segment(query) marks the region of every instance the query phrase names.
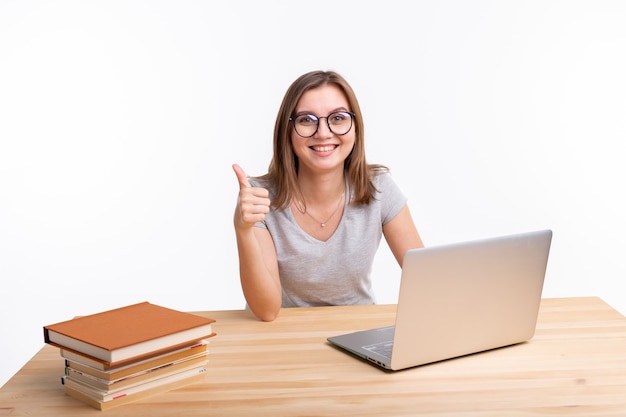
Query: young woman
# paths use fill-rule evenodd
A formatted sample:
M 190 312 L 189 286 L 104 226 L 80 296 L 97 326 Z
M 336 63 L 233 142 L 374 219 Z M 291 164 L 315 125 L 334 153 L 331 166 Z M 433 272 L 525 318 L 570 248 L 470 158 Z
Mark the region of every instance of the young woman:
M 249 307 L 258 318 L 265 321 L 274 321 L 281 307 L 363 304 L 375 303 L 370 274 L 374 257 L 383 234 L 400 266 L 406 250 L 423 246 L 407 205 L 407 199 L 398 188 L 385 166 L 367 164 L 364 149 L 364 126 L 358 101 L 351 87 L 341 75 L 331 71 L 312 71 L 301 76 L 287 89 L 276 120 L 274 134 L 274 153 L 266 175 L 249 179 L 241 167 L 233 165 L 240 187 L 234 218 L 242 289 Z

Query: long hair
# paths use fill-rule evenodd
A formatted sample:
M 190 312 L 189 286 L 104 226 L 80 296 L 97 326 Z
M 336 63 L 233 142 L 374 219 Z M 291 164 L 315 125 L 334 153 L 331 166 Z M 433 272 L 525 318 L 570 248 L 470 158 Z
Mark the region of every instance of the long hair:
M 294 197 L 299 202 L 305 204 L 297 179 L 299 162 L 292 145 L 291 138 L 291 132 L 292 126 L 290 120 L 300 99 L 305 92 L 329 84 L 335 85 L 342 90 L 348 101 L 350 111 L 354 113 L 353 127 L 355 131 L 355 141 L 353 149 L 344 162 L 344 168 L 352 195 L 351 204 L 370 203 L 376 190 L 372 181 L 372 176 L 388 169 L 381 165 L 368 165 L 366 161 L 364 141 L 364 126 L 361 110 L 354 91 L 345 79 L 335 71 L 313 71 L 302 75 L 294 81 L 288 89 L 284 97 L 275 122 L 273 146 L 273 156 L 268 168 L 268 173 L 258 178 L 271 184 L 275 187 L 275 194 L 272 200 L 272 205 L 279 209 L 286 209 Z

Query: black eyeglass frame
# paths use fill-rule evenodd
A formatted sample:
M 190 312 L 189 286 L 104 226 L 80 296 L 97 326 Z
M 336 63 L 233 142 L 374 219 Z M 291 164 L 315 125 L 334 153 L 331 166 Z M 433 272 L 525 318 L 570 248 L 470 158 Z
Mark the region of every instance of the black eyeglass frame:
M 317 132 L 319 128 L 319 124 L 321 119 L 326 119 L 327 125 L 330 131 L 334 134 L 338 136 L 342 136 L 350 132 L 352 128 L 353 124 L 353 120 L 355 117 L 355 113 L 348 111 L 336 111 L 331 113 L 325 117 L 320 117 L 316 115 L 312 114 L 306 113 L 299 114 L 289 118 L 289 121 L 293 122 L 293 126 L 295 131 L 300 137 L 305 138 L 309 138 L 314 136 Z M 336 133 L 330 125 L 329 118 L 336 114 L 346 114 L 350 116 L 350 127 L 344 133 L 340 134 Z M 302 135 L 298 131 L 296 127 L 296 119 L 302 116 L 308 116 L 316 119 L 317 121 L 316 127 L 314 131 L 311 135 L 307 136 Z

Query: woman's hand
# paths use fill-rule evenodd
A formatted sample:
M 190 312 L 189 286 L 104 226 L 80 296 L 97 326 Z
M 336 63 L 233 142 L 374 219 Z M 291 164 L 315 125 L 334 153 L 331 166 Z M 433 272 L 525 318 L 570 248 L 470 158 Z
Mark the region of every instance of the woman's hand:
M 234 217 L 235 229 L 252 228 L 255 223 L 264 221 L 266 215 L 270 209 L 270 202 L 268 190 L 264 188 L 251 186 L 243 169 L 238 165 L 234 163 L 233 168 L 238 180 L 240 189 Z

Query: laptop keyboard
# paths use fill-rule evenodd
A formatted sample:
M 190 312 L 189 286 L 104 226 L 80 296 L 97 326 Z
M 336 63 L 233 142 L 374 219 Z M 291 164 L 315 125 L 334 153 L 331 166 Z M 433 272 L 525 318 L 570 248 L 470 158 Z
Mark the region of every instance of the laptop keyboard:
M 386 341 L 368 345 L 362 347 L 369 351 L 390 359 L 391 359 L 392 350 L 393 346 L 393 341 Z

